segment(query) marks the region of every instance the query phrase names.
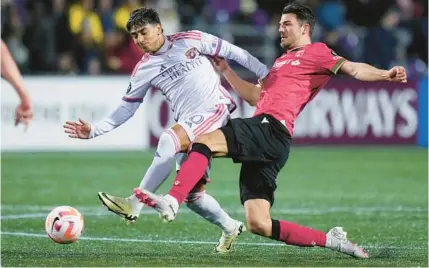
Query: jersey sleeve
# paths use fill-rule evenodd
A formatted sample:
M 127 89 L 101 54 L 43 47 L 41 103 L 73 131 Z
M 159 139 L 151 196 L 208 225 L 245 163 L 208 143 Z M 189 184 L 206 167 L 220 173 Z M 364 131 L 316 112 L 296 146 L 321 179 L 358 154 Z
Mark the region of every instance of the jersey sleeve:
M 142 103 L 145 96 L 147 92 L 150 88 L 150 81 L 144 71 L 139 68 L 141 64 L 145 64 L 140 61 L 136 66 L 131 76 L 131 78 L 125 95 L 123 96 L 122 100 L 126 102 L 127 102 L 136 103 L 134 102 Z
M 198 31 L 190 31 L 195 33 L 198 38 L 191 39 L 190 42 L 197 48 L 200 53 L 211 56 L 217 56 L 235 61 L 241 65 L 254 73 L 260 79 L 264 78 L 268 74 L 269 70 L 267 66 L 259 61 L 256 57 L 253 56 L 247 51 L 215 36 L 210 34 Z
M 324 44 L 314 51 L 313 56 L 314 59 L 319 67 L 320 68 L 331 73 L 336 74 L 342 65 L 346 60 L 346 59 L 338 55 L 331 49 Z
M 114 129 L 121 125 L 131 118 L 135 113 L 140 106 L 140 102 L 130 102 L 122 101 L 120 105 L 105 118 L 95 124 L 91 125 L 91 130 L 88 138 L 94 138 L 109 132 Z
M 150 81 L 144 71 L 139 68 L 143 63 L 143 58 L 136 66 L 131 76 L 131 78 L 125 94 L 122 99 L 122 101 L 119 106 L 106 117 L 102 120 L 92 125 L 91 126 L 91 130 L 88 138 L 93 138 L 107 133 L 114 129 L 123 124 L 132 117 L 139 107 L 143 100 L 147 92 L 150 87 Z

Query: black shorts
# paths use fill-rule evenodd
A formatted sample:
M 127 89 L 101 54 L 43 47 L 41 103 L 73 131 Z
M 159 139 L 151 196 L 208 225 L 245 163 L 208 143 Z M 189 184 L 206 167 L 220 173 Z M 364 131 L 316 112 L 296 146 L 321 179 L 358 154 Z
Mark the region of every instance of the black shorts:
M 291 136 L 288 131 L 282 123 L 270 115 L 266 114 L 244 119 L 240 118 L 230 120 L 225 127 L 219 128 L 224 134 L 226 138 L 228 149 L 228 157 L 231 157 L 235 163 L 242 163 L 240 175 L 240 198 L 243 205 L 246 200 L 253 199 L 264 199 L 269 201 L 272 205 L 274 201 L 274 192 L 276 188 L 276 179 L 278 174 L 285 164 L 289 155 Z

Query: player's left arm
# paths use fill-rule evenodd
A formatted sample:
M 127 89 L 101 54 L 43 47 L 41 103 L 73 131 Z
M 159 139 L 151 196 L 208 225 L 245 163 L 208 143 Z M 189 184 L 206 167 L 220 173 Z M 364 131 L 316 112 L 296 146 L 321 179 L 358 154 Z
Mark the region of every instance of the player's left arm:
M 359 80 L 364 81 L 372 82 L 379 81 L 384 81 L 406 83 L 407 81 L 407 75 L 404 67 L 400 66 L 396 66 L 389 70 L 385 70 L 379 69 L 375 67 L 365 63 L 346 61 L 344 61 L 339 70 L 340 72 L 353 77 Z
M 368 64 L 349 61 L 338 55 L 324 44 L 322 43 L 317 45 L 317 48 L 311 56 L 315 59 L 319 67 L 333 74 L 337 74 L 339 72 L 353 77 L 359 80 L 368 82 L 385 81 L 407 83 L 407 76 L 404 68 L 399 66 L 394 67 L 389 70 L 382 70 Z
M 253 72 L 259 79 L 263 79 L 268 74 L 269 70 L 267 66 L 261 62 L 247 51 L 215 36 L 204 32 L 199 32 L 201 37 L 198 48 L 201 53 L 209 56 L 225 58 L 230 60 L 234 60 L 244 67 Z

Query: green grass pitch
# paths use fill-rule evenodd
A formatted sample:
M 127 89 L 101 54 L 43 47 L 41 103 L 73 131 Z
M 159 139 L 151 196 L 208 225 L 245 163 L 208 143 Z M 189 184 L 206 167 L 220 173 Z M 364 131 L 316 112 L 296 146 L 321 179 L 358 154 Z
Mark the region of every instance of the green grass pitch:
M 2 153 L 1 190 L 1 266 L 161 266 L 269 266 L 273 267 L 286 266 L 412 266 L 428 267 L 428 211 L 427 150 L 409 147 L 350 147 L 346 148 L 318 147 L 294 147 L 287 165 L 279 176 L 275 203 L 272 210 L 272 217 L 292 221 L 325 231 L 334 226 L 343 226 L 348 233 L 350 239 L 366 247 L 370 255 L 369 260 L 358 260 L 326 249 L 290 247 L 272 240 L 245 233 L 238 239 L 230 255 L 216 255 L 211 252 L 220 235 L 220 230 L 191 212 L 183 205 L 174 223 L 164 223 L 147 207 L 136 224 L 128 226 L 115 215 L 111 214 L 101 207 L 96 194 L 100 191 L 126 197 L 140 181 L 153 156 L 153 152 L 53 153 Z M 239 166 L 226 159 L 216 159 L 213 164 L 212 181 L 208 186 L 208 190 L 234 218 L 244 220 L 244 212 L 239 200 L 238 187 Z M 84 235 L 77 243 L 66 245 L 55 244 L 44 234 L 44 220 L 50 209 L 59 205 L 71 205 L 83 213 L 85 221 Z M 165 193 L 172 181 L 171 177 L 159 191 Z

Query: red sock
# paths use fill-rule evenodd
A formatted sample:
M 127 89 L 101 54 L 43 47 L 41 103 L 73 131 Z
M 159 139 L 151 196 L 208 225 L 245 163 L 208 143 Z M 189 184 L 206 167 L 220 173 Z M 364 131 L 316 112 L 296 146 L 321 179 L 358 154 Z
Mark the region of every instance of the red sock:
M 204 155 L 196 151 L 192 151 L 189 155 L 187 160 L 183 163 L 176 177 L 173 185 L 168 194 L 172 196 L 177 199 L 178 203 L 180 204 L 184 201 L 196 184 L 197 184 L 204 174 L 208 165 L 208 158 Z
M 299 225 L 295 223 L 281 220 L 279 220 L 280 229 L 279 236 L 277 240 L 282 241 L 289 245 L 294 245 L 304 247 L 310 247 L 314 246 L 325 247 L 326 243 L 326 233 L 303 226 Z

